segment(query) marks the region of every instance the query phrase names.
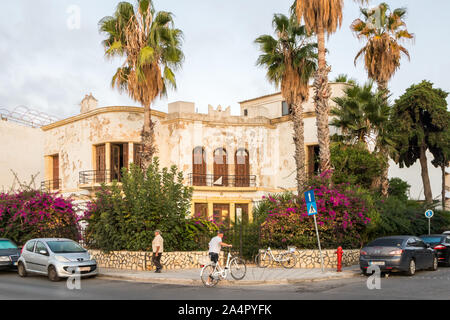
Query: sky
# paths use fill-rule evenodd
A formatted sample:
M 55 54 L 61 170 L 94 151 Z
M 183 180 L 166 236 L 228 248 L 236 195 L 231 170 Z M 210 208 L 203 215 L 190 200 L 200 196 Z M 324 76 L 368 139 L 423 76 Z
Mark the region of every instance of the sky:
M 123 105 L 138 106 L 139 104 L 111 88 L 111 78 L 122 62 L 118 59 L 106 60 L 101 42 L 105 38 L 98 30 L 98 23 L 102 17 L 113 14 L 119 0 L 16 0 L 3 2 L 0 11 L 0 108 L 12 109 L 22 105 L 48 113 L 62 119 L 79 113 L 80 103 L 86 94 L 92 93 L 101 106 Z M 260 51 L 254 40 L 262 34 L 273 34 L 271 22 L 275 13 L 287 14 L 294 0 L 154 0 L 156 10 L 170 11 L 175 15 L 175 26 L 183 31 L 185 60 L 182 69 L 177 72 L 177 91 L 169 91 L 167 98 L 155 101 L 153 109 L 167 112 L 167 104 L 176 101 L 194 101 L 199 112 L 206 113 L 209 105 L 226 107 L 231 106 L 233 114 L 239 114 L 239 102 L 279 91 L 265 78 L 265 70 L 255 65 Z M 449 75 L 450 71 L 450 18 L 450 0 L 423 1 L 419 0 L 387 1 L 391 8 L 408 7 L 406 21 L 409 31 L 415 34 L 414 42 L 404 44 L 411 54 L 411 61 L 403 57 L 400 70 L 394 75 L 389 84 L 394 99 L 401 95 L 408 87 L 425 79 L 450 93 Z M 330 37 L 327 43 L 329 53 L 327 59 L 332 68 L 330 81 L 343 72 L 361 82 L 367 81 L 367 76 L 361 62 L 354 66 L 354 57 L 363 45 L 350 30 L 350 23 L 360 16 L 359 6 L 350 0 L 345 0 L 343 27 Z M 379 1 L 372 1 L 373 6 Z

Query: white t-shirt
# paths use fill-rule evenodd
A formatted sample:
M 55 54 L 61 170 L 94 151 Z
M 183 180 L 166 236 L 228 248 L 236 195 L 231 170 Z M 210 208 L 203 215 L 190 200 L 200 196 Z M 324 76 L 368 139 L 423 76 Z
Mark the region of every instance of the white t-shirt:
M 220 254 L 221 249 L 221 245 L 219 244 L 223 241 L 222 240 L 219 236 L 215 236 L 217 237 L 212 238 L 209 244 L 209 252 L 211 252 L 215 253 Z

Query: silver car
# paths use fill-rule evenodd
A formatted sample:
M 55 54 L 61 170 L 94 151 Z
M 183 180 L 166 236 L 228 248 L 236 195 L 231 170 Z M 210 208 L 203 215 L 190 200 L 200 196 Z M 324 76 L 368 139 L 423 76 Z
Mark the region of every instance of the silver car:
M 75 275 L 79 275 L 83 277 L 89 277 L 98 275 L 97 263 L 84 248 L 74 241 L 67 239 L 44 238 L 42 239 L 34 239 L 30 240 L 24 245 L 21 256 L 18 261 L 18 274 L 22 277 L 26 277 L 28 273 L 35 273 L 45 275 L 52 281 L 58 281 L 62 278 L 66 278 Z

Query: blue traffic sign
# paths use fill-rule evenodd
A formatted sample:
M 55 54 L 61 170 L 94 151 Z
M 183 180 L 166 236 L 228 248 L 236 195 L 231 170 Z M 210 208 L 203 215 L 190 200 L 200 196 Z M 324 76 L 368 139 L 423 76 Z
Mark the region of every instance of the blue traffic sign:
M 310 190 L 304 193 L 306 202 L 307 204 L 311 203 L 315 203 L 315 199 L 314 190 Z
M 430 219 L 432 218 L 434 214 L 433 210 L 427 210 L 425 213 L 426 218 Z
M 304 193 L 305 197 L 307 212 L 309 216 L 315 215 L 318 213 L 317 206 L 315 199 L 314 190 L 310 190 Z

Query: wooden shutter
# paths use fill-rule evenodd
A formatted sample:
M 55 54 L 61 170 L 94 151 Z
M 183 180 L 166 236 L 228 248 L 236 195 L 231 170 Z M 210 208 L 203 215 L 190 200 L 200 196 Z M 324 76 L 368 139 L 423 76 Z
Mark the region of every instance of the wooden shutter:
M 246 187 L 250 186 L 250 174 L 249 155 L 246 149 L 238 149 L 235 155 L 235 185 L 238 187 Z
M 59 155 L 56 155 L 52 157 L 53 159 L 53 179 L 52 179 L 53 181 L 52 186 L 53 184 L 53 189 L 59 189 Z
M 105 145 L 98 145 L 100 146 L 96 146 L 96 166 L 95 171 L 96 169 L 95 178 L 95 182 L 98 183 L 103 183 L 105 182 L 106 166 L 106 150 Z
M 227 154 L 225 149 L 221 148 L 215 150 L 214 155 L 214 178 L 213 185 L 217 185 L 228 186 L 228 171 Z M 222 179 L 222 183 L 216 183 L 221 177 Z
M 200 147 L 198 147 L 193 150 L 193 185 L 196 186 L 206 186 L 206 169 L 205 153 L 204 148 Z
M 129 165 L 129 145 L 128 143 L 124 143 L 123 146 L 123 167 L 128 169 Z

